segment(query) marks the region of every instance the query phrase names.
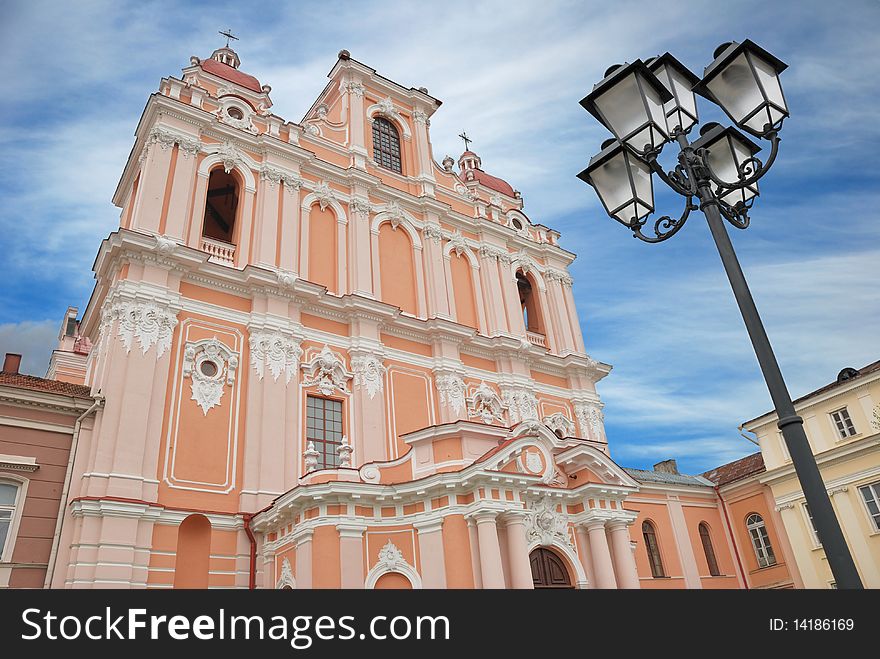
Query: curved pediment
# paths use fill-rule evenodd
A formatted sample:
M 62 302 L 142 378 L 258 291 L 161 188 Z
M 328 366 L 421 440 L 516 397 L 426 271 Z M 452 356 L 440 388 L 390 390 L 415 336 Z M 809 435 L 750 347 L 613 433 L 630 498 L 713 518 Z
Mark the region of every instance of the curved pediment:
M 584 440 L 572 438 L 560 438 L 542 423 L 534 420 L 526 420 L 513 429 L 509 438 L 493 453 L 485 459 L 487 468 L 494 470 L 540 477 L 543 483 L 560 487 L 570 487 L 568 475 L 585 470 L 590 474 L 589 481 L 609 485 L 628 487 L 638 487 L 637 482 L 605 453 Z M 584 484 L 582 480 L 575 485 Z

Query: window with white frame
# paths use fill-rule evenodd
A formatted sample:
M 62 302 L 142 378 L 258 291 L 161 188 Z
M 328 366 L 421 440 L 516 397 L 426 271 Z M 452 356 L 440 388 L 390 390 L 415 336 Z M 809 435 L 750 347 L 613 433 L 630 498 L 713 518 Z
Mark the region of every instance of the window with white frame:
M 834 423 L 840 439 L 845 439 L 857 434 L 856 430 L 847 409 L 845 407 L 831 413 L 831 418 Z
M 815 547 L 822 547 L 818 534 L 808 503 L 804 502 L 803 505 L 803 510 L 808 522 L 808 527 L 810 530 L 813 542 Z
M 20 486 L 18 483 L 6 481 L 0 481 L 0 560 L 8 560 L 7 554 L 11 552 L 12 545 L 14 541 L 14 523 L 16 519 L 16 508 L 18 501 Z
M 765 525 L 763 518 L 758 513 L 754 513 L 747 516 L 746 525 L 754 548 L 759 568 L 769 567 L 776 564 L 776 560 Z
M 861 493 L 865 502 L 875 530 L 880 532 L 880 481 L 859 487 Z
M 313 396 L 307 396 L 307 415 L 306 440 L 313 445 L 318 454 L 317 469 L 324 469 L 339 467 L 339 457 L 338 450 L 343 438 L 343 428 L 342 405 L 341 401 Z

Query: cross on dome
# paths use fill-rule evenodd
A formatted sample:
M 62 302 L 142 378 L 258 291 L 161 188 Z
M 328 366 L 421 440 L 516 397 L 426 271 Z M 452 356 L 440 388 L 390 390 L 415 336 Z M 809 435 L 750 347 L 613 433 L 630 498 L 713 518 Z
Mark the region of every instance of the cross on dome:
M 227 65 L 236 69 L 240 66 L 240 59 L 235 51 L 229 45 L 230 39 L 235 40 L 240 39 L 232 34 L 231 29 L 219 32 L 222 36 L 226 37 L 226 46 L 216 49 L 212 54 L 211 59 Z

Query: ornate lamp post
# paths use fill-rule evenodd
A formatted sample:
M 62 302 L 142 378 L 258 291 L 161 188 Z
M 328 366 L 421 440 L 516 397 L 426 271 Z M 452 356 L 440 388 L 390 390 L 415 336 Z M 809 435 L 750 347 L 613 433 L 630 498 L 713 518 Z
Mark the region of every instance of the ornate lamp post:
M 657 243 L 669 239 L 682 228 L 693 210 L 703 210 L 740 310 L 778 416 L 778 422 L 838 588 L 863 588 L 803 429 L 803 420 L 796 412 L 723 221 L 741 230 L 749 226 L 748 212 L 758 195 L 758 180 L 766 174 L 777 157 L 782 123 L 789 114 L 778 75 L 788 66 L 749 40 L 739 43 L 725 43 L 717 49 L 701 80 L 669 54 L 610 68 L 580 104 L 614 134 L 578 177 L 594 187 L 608 214 L 644 242 Z M 738 128 L 770 144 L 770 153 L 765 163 L 756 157 L 761 147 L 735 128 L 706 123 L 693 143 L 687 137 L 698 121 L 695 92 L 721 107 Z M 662 216 L 654 220 L 648 233 L 643 232 L 654 210 L 652 174 L 684 198 L 684 209 L 679 217 Z M 656 160 L 667 142 L 678 143 L 677 166 L 667 173 Z

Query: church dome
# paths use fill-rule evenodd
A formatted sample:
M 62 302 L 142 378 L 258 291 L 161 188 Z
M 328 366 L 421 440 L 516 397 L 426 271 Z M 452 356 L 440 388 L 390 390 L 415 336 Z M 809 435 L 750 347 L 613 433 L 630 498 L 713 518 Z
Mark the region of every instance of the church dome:
M 214 75 L 258 93 L 262 91 L 261 85 L 257 78 L 238 70 L 240 60 L 237 54 L 227 46 L 215 50 L 210 59 L 203 60 L 199 63 L 203 71 Z
M 511 185 L 499 178 L 491 175 L 481 169 L 481 159 L 477 154 L 469 150 L 465 150 L 459 158 L 459 163 L 460 171 L 459 178 L 464 182 L 471 180 L 477 180 L 481 185 L 511 197 L 515 197 L 515 193 Z

